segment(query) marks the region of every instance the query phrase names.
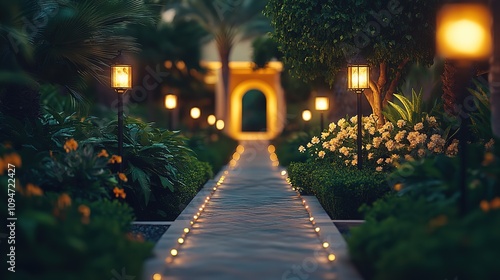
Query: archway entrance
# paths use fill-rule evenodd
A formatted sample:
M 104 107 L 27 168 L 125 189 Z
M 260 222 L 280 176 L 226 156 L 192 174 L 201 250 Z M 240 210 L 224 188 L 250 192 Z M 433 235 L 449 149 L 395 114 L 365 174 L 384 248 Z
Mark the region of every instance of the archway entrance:
M 242 122 L 241 126 L 242 128 L 242 132 L 263 132 L 267 131 L 267 126 L 266 97 L 261 91 L 254 89 L 247 91 L 243 96 L 242 101 Z

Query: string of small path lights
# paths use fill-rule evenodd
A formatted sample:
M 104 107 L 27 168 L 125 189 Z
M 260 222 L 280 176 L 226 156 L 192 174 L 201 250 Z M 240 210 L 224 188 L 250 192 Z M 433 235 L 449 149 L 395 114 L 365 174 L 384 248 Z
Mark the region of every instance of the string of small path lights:
M 184 228 L 183 232 L 177 240 L 177 244 L 170 252 L 171 257 L 176 257 L 179 253 L 180 248 L 185 241 L 193 226 L 198 220 L 209 203 L 211 198 L 222 184 L 229 173 L 227 169 L 219 179 L 198 209 L 198 212 L 194 215 L 190 221 L 190 225 Z M 317 227 L 313 216 L 305 200 L 301 196 L 299 191 L 291 185 L 289 178 L 287 176 L 286 182 L 291 186 L 292 190 L 296 192 L 309 216 L 309 220 L 315 233 L 317 234 L 319 241 L 323 240 L 320 233 L 320 227 Z M 244 146 L 238 145 L 235 152 L 232 156 L 232 158 L 229 164 L 229 170 L 233 170 L 236 166 L 241 156 L 245 150 Z M 278 158 L 275 152 L 275 147 L 272 145 L 268 145 L 268 151 L 270 154 L 270 159 L 272 162 L 272 166 L 277 167 L 279 166 Z M 323 248 L 327 250 L 329 261 L 334 261 L 336 258 L 334 254 L 329 250 L 330 244 L 324 240 L 321 244 Z M 162 280 L 162 275 L 156 272 L 152 277 L 153 280 Z M 286 176 L 286 172 L 284 169 L 281 173 L 282 176 Z

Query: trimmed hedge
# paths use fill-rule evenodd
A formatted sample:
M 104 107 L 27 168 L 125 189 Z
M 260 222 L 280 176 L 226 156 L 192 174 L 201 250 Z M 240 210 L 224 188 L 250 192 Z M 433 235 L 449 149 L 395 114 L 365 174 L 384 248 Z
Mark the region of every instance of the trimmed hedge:
M 362 219 L 363 215 L 357 210 L 364 204 L 371 204 L 383 196 L 391 190 L 387 184 L 385 174 L 368 170 L 356 170 L 342 166 L 335 166 L 325 162 L 317 161 L 309 161 L 304 163 L 291 163 L 288 168 L 288 172 L 291 182 L 294 186 L 298 187 L 301 193 L 307 195 L 314 194 L 332 219 Z

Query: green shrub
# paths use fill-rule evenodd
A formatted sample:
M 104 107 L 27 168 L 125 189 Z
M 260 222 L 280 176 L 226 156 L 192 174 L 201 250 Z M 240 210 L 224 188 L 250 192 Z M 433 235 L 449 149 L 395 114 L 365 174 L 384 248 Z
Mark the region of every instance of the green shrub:
M 69 193 L 71 197 L 92 200 L 111 197 L 112 191 L 118 184 L 117 176 L 111 173 L 108 164 L 108 156 L 99 155 L 99 152 L 95 151 L 91 145 L 80 146 L 75 140 L 70 139 L 65 146 L 66 151 L 58 150 L 39 154 L 45 156 L 40 161 L 39 165 L 32 169 L 30 174 L 24 179 L 38 185 L 45 191 L 49 191 L 61 193 L 64 192 Z M 70 148 L 69 145 L 76 145 Z
M 107 278 L 112 280 L 115 269 L 119 274 L 124 267 L 128 275 L 139 277 L 142 269 L 142 264 L 149 255 L 152 249 L 152 244 L 135 239 L 127 235 L 126 229 L 132 220 L 131 209 L 125 204 L 107 200 L 92 202 L 81 200 L 72 200 L 67 194 L 60 194 L 48 193 L 44 195 L 33 195 L 33 189 L 23 188 L 24 195 L 16 193 L 16 238 L 15 242 L 16 256 L 16 273 L 9 273 L 10 278 L 1 279 L 31 279 L 58 280 L 67 279 L 82 280 Z M 1 210 L 3 221 L 7 212 L 6 205 L 2 203 Z M 2 200 L 6 202 L 6 192 L 2 192 L 0 196 Z
M 314 194 L 318 199 L 327 213 L 329 214 L 332 219 L 362 219 L 362 214 L 358 212 L 359 207 L 365 204 L 370 204 L 386 194 L 390 190 L 386 182 L 384 174 L 368 170 L 356 170 L 346 167 L 333 165 L 320 161 L 309 161 L 305 163 L 291 163 L 288 169 L 288 172 L 292 185 L 297 187 L 304 194 Z
M 280 165 L 285 166 L 289 166 L 293 162 L 305 162 L 309 156 L 306 154 L 299 152 L 298 147 L 302 144 L 308 141 L 310 138 L 308 134 L 304 132 L 299 132 L 286 135 L 282 135 L 271 142 L 276 148 L 276 153 L 278 157 Z
M 175 186 L 174 191 L 167 190 L 157 185 L 152 185 L 151 191 L 152 193 L 152 198 L 149 203 L 145 208 L 134 207 L 138 220 L 174 220 L 182 211 L 201 188 L 207 180 L 211 178 L 213 175 L 210 165 L 204 162 L 201 162 L 194 157 L 190 157 L 183 159 L 179 159 L 179 164 L 183 167 L 179 172 L 178 180 L 181 185 Z M 134 206 L 136 202 L 127 198 L 127 201 Z
M 196 156 L 200 161 L 207 162 L 211 165 L 214 173 L 219 172 L 223 166 L 229 162 L 231 156 L 238 144 L 237 141 L 223 134 L 218 134 L 214 139 L 210 138 L 205 135 L 195 135 L 187 140 L 187 146 L 194 152 Z
M 439 156 L 418 161 L 408 162 L 391 175 L 391 181 L 398 183 L 401 190 L 398 194 L 376 202 L 367 211 L 365 223 L 352 231 L 348 242 L 351 257 L 366 279 L 394 280 L 401 279 L 499 279 L 500 273 L 497 262 L 500 257 L 500 190 L 498 186 L 500 170 L 500 162 L 498 152 L 484 152 L 484 146 L 469 146 L 470 151 L 467 162 L 467 180 L 466 211 L 460 215 L 459 206 L 458 159 Z

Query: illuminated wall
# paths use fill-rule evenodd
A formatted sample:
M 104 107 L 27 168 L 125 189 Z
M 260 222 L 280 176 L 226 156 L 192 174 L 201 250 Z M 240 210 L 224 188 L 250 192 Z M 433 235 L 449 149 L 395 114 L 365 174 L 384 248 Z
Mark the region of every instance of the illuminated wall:
M 220 62 L 206 62 L 202 64 L 213 71 L 212 76 L 207 76 L 207 82 L 212 82 L 216 83 L 216 117 L 222 116 L 226 124 L 225 132 L 236 140 L 266 140 L 274 138 L 283 130 L 286 116 L 286 107 L 283 90 L 280 81 L 280 73 L 282 69 L 281 63 L 277 62 L 271 62 L 267 68 L 258 70 L 253 70 L 253 64 L 249 62 L 237 62 L 231 61 L 230 66 L 231 71 L 230 78 L 229 91 L 230 93 L 226 101 L 223 95 L 222 82 L 220 72 Z M 261 132 L 242 132 L 242 101 L 244 94 L 253 89 L 261 91 L 266 96 L 266 109 L 267 131 Z

